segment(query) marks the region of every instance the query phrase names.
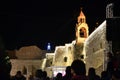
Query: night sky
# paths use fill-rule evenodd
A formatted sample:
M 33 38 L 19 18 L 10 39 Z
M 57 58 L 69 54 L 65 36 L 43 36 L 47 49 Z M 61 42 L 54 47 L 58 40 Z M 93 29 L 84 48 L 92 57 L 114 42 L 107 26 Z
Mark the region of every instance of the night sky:
M 96 22 L 98 22 L 98 24 L 101 24 L 105 19 L 106 10 L 105 12 L 106 3 L 102 1 L 105 1 L 103 0 L 59 0 L 18 0 L 14 1 L 10 0 L 7 5 L 5 1 L 4 2 L 1 6 L 2 6 L 2 9 L 0 15 L 1 15 L 0 18 L 2 20 L 0 25 L 1 29 L 0 29 L 3 40 L 5 44 L 6 49 L 18 49 L 23 46 L 36 45 L 42 49 L 45 49 L 45 47 L 49 41 L 52 45 L 52 49 L 54 49 L 54 47 L 59 45 L 63 45 L 66 43 L 71 43 L 75 38 L 75 27 L 77 18 L 79 15 L 81 6 L 83 9 L 83 11 L 86 16 L 86 20 L 88 24 L 90 32 L 91 33 L 94 29 L 96 26 Z

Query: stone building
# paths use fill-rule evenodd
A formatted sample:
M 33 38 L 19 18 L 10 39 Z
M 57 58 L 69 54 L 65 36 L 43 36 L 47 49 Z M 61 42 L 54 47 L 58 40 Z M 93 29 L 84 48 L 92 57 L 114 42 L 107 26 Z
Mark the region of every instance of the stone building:
M 18 50 L 12 51 L 6 51 L 11 55 L 9 55 L 11 59 L 12 66 L 11 75 L 15 75 L 16 71 L 19 70 L 23 72 L 27 77 L 32 74 L 34 74 L 35 70 L 38 69 L 46 70 L 49 76 L 51 77 L 56 75 L 59 71 L 63 73 L 64 76 L 65 72 L 65 70 L 66 66 L 70 66 L 73 60 L 79 58 L 81 59 L 81 55 L 85 56 L 81 53 L 83 53 L 84 41 L 87 39 L 88 35 L 89 32 L 87 23 L 86 22 L 86 18 L 82 10 L 81 11 L 79 17 L 78 15 L 78 20 L 75 28 L 76 30 L 76 39 L 71 43 L 67 43 L 63 46 L 56 46 L 55 51 L 52 53 L 42 52 L 44 51 L 40 49 L 36 46 L 27 46 L 23 47 Z
M 88 26 L 86 22 L 86 18 L 82 10 L 81 9 L 80 14 L 77 19 L 77 22 L 75 27 L 76 33 L 76 39 L 71 42 L 73 43 L 68 43 L 63 46 L 56 46 L 56 48 L 54 52 L 53 61 L 52 60 L 51 64 L 52 62 L 51 67 L 52 65 L 51 69 L 53 72 L 54 77 L 58 72 L 64 73 L 63 74 L 64 76 L 66 66 L 70 66 L 73 60 L 76 59 L 83 59 L 84 61 L 84 56 L 83 52 L 84 44 L 85 40 L 87 39 L 89 35 L 89 31 Z M 48 54 L 47 54 L 48 56 L 50 55 Z
M 106 31 L 106 21 L 105 21 L 93 32 L 89 35 L 89 30 L 88 26 L 86 22 L 86 18 L 82 10 L 81 11 L 79 17 L 78 15 L 78 20 L 75 27 L 76 33 L 76 38 L 71 43 L 67 43 L 63 46 L 56 46 L 55 51 L 50 53 L 42 50 L 40 49 L 36 46 L 29 46 L 23 47 L 18 50 L 16 50 L 10 53 L 10 50 L 9 52 L 11 57 L 12 66 L 13 66 L 11 71 L 11 75 L 15 75 L 15 74 L 17 70 L 21 70 L 27 77 L 32 74 L 34 75 L 35 70 L 40 69 L 47 71 L 48 76 L 50 77 L 57 76 L 55 75 L 59 72 L 63 73 L 63 75 L 65 74 L 65 70 L 66 66 L 70 66 L 73 60 L 76 59 L 82 59 L 86 64 L 87 65 L 86 67 L 87 71 L 89 67 L 93 67 L 97 69 L 98 73 L 100 73 L 104 68 L 105 57 L 104 57 L 107 44 L 106 37 L 105 39 Z
M 45 53 L 44 51 L 40 49 L 36 46 L 32 45 L 34 46 L 29 46 L 21 47 L 19 50 L 9 51 L 10 50 L 6 51 L 8 54 L 9 55 L 12 66 L 11 72 L 11 76 L 14 76 L 18 70 L 22 72 L 28 79 L 29 75 L 34 75 L 36 70 L 39 69 L 40 69 L 44 70 L 46 61 L 45 56 L 46 51 Z

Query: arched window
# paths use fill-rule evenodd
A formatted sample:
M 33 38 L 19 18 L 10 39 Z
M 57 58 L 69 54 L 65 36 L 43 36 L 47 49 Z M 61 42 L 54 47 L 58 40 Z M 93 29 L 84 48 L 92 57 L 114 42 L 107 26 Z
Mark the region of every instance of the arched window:
M 87 37 L 86 30 L 83 26 L 80 30 L 80 37 L 86 38 Z
M 82 23 L 82 19 L 80 19 L 81 24 Z
M 81 59 L 84 59 L 84 55 L 80 55 Z
M 64 57 L 64 62 L 67 62 L 67 57 Z
M 85 21 L 84 17 L 83 19 L 82 17 L 79 22 L 82 23 L 86 22 Z

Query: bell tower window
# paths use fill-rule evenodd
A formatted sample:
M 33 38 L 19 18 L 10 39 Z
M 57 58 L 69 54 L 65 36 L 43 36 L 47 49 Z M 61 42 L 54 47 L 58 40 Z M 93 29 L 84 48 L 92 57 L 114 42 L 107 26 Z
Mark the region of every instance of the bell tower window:
M 79 32 L 80 37 L 85 38 L 87 37 L 86 30 L 83 26 L 79 31 L 80 33 Z
M 83 33 L 82 29 L 80 29 L 80 37 L 84 37 L 84 31 Z

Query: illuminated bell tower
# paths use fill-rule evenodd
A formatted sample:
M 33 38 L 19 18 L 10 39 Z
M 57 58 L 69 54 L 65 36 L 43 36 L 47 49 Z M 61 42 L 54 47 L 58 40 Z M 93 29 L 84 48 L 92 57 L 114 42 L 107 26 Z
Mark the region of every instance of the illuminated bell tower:
M 84 42 L 88 36 L 89 35 L 88 26 L 86 22 L 86 18 L 81 8 L 80 15 L 78 17 L 76 27 L 76 44 L 84 43 Z

